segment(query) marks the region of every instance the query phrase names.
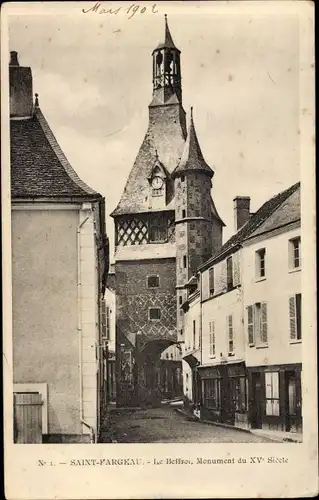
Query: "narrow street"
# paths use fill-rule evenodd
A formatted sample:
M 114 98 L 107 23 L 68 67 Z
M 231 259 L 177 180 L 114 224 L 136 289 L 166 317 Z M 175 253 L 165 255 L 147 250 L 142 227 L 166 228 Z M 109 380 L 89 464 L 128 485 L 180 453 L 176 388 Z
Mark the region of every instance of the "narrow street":
M 124 443 L 171 443 L 169 442 L 181 443 L 185 442 L 192 443 L 206 442 L 227 443 L 242 443 L 246 442 L 255 443 L 269 442 L 268 439 L 235 429 L 231 429 L 190 420 L 185 416 L 177 412 L 174 406 L 164 405 L 161 408 L 133 410 L 111 411 L 109 424 L 112 429 L 112 438 L 113 442 Z

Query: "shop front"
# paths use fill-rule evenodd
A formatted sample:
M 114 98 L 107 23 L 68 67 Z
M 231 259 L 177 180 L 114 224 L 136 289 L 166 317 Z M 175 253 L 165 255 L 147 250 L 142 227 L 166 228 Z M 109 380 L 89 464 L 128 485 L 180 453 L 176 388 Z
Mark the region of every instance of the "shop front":
M 301 364 L 291 364 L 287 365 L 260 366 L 248 368 L 249 406 L 249 420 L 251 428 L 260 429 L 276 430 L 288 432 L 302 432 L 301 395 L 301 375 L 302 369 Z
M 205 420 L 209 420 L 240 427 L 247 427 L 247 384 L 246 371 L 244 362 L 230 364 L 226 363 L 213 366 L 202 366 L 198 368 L 201 391 L 201 418 Z

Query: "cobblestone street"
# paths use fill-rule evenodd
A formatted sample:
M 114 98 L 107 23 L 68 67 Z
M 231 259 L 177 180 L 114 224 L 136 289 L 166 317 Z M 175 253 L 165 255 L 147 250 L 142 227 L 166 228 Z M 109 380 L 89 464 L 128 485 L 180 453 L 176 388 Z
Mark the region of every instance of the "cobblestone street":
M 241 443 L 248 442 L 252 443 L 271 442 L 266 438 L 260 437 L 249 433 L 234 429 L 230 429 L 219 426 L 211 425 L 191 420 L 179 413 L 172 406 L 164 405 L 160 408 L 142 410 L 135 410 L 111 411 L 109 424 L 112 429 L 112 440 L 121 443 L 168 443 L 172 442 L 181 443 L 185 442 L 192 443 L 206 442 L 227 443 Z

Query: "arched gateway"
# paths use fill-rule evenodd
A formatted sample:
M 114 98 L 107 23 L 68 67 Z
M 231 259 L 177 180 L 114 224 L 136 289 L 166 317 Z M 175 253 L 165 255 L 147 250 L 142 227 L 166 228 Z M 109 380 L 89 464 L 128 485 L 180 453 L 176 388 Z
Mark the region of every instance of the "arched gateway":
M 182 105 L 180 51 L 173 42 L 165 15 L 165 40 L 156 47 L 152 53 L 153 83 L 153 97 L 149 107 L 149 122 L 147 131 L 129 176 L 119 204 L 112 214 L 115 224 L 116 324 L 117 399 L 117 405 L 135 406 L 148 402 L 158 403 L 160 396 L 157 372 L 161 353 L 170 345 L 183 343 L 183 318 L 181 306 L 186 297 L 186 291 L 184 287 L 198 266 L 211 256 L 214 247 L 220 247 L 223 222 L 218 215 L 211 197 L 211 180 L 214 174 L 204 159 L 198 142 L 192 116 L 187 133 L 186 126 L 186 115 Z

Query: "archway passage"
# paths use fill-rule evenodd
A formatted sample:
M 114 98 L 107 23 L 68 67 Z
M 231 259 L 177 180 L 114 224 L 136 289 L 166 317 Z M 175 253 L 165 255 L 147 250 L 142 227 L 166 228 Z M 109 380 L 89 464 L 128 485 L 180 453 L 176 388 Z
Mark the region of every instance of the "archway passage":
M 143 348 L 139 353 L 137 365 L 138 367 L 137 372 L 138 396 L 139 404 L 143 406 L 149 406 L 153 407 L 160 406 L 164 400 L 171 399 L 182 396 L 182 364 L 180 356 L 174 356 L 162 359 L 161 354 L 170 347 L 177 346 L 179 351 L 179 345 L 170 339 L 160 339 L 147 342 Z

